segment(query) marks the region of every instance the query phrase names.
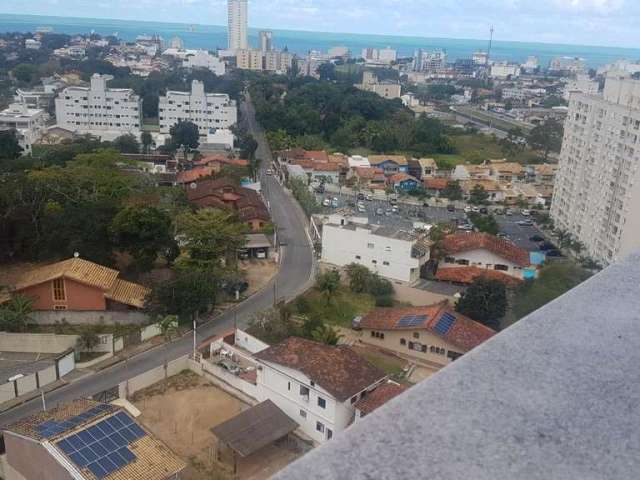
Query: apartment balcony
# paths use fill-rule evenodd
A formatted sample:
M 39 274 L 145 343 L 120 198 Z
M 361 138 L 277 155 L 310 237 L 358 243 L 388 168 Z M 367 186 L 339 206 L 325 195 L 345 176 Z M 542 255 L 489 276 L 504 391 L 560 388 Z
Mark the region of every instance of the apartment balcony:
M 637 478 L 640 471 L 640 323 L 640 253 L 621 263 L 610 267 L 567 294 L 537 311 L 387 404 L 290 466 L 274 478 L 282 480 L 385 479 L 418 478 L 440 480 L 548 480 L 603 479 L 612 480 Z

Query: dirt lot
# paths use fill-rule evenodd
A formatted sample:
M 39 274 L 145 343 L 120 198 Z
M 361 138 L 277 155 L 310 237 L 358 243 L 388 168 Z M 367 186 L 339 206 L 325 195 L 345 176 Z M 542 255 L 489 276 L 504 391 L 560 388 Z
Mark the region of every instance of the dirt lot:
M 265 287 L 278 271 L 278 266 L 273 260 L 244 260 L 239 263 L 240 268 L 245 274 L 245 278 L 249 285 L 249 289 L 242 295 L 249 296 Z
M 162 440 L 189 465 L 179 478 L 184 480 L 224 480 L 233 478 L 229 468 L 217 464 L 213 461 L 215 441 L 210 429 L 250 407 L 241 401 L 212 385 L 203 378 L 189 372 L 171 378 L 139 392 L 134 395 L 133 402 L 142 413 L 139 419 L 149 430 Z M 265 480 L 296 458 L 298 454 L 288 450 L 272 446 L 253 455 L 239 465 L 238 479 Z

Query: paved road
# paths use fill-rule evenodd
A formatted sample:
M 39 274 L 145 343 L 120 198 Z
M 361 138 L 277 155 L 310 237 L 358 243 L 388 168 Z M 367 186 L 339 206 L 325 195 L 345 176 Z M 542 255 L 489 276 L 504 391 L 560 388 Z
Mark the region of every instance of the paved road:
M 244 118 L 259 144 L 257 152 L 258 157 L 263 159 L 261 175 L 264 181 L 264 192 L 272 210 L 272 216 L 287 244 L 284 248 L 280 271 L 264 290 L 251 297 L 241 304 L 198 328 L 198 341 L 232 328 L 235 321 L 240 326 L 246 326 L 254 314 L 273 305 L 274 297 L 291 299 L 304 290 L 311 278 L 313 267 L 312 249 L 306 231 L 306 222 L 300 209 L 273 177 L 267 177 L 264 173 L 270 164 L 271 156 L 262 132 L 256 122 L 252 106 L 244 103 L 241 107 Z M 123 363 L 85 378 L 47 394 L 47 407 L 77 398 L 90 396 L 110 388 L 123 381 L 192 351 L 192 335 L 183 338 L 165 346 L 143 353 Z M 39 398 L 0 415 L 0 426 L 4 426 L 40 409 L 41 403 Z

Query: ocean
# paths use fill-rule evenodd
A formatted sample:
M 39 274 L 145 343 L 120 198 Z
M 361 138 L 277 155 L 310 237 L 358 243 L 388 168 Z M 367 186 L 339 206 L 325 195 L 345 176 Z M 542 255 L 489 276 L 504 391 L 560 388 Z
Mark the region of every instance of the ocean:
M 92 32 L 102 35 L 117 34 L 123 40 L 130 41 L 143 34 L 157 34 L 167 41 L 176 36 L 182 39 L 186 48 L 214 49 L 227 47 L 226 27 L 209 25 L 101 19 L 0 14 L 0 32 L 32 32 L 39 27 L 52 27 L 54 32 L 69 34 L 84 34 Z M 275 46 L 282 49 L 286 47 L 292 52 L 303 56 L 310 50 L 325 51 L 334 46 L 348 46 L 355 55 L 366 47 L 381 48 L 389 46 L 397 49 L 400 56 L 411 56 L 416 49 L 441 49 L 447 52 L 450 61 L 460 58 L 469 58 L 476 50 L 487 50 L 488 40 L 457 39 L 313 32 L 273 29 Z M 538 56 L 541 66 L 546 66 L 553 57 L 567 56 L 584 58 L 589 66 L 595 68 L 619 59 L 640 60 L 640 49 L 537 43 L 494 41 L 492 51 L 492 59 L 502 61 L 524 62 L 529 56 Z M 258 47 L 258 29 L 249 29 L 250 43 Z

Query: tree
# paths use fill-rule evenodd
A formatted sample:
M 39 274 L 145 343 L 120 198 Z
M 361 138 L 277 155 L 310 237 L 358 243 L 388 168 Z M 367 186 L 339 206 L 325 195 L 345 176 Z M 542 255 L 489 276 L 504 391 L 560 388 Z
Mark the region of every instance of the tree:
M 489 327 L 496 331 L 500 330 L 500 319 L 505 316 L 507 305 L 506 288 L 503 282 L 482 277 L 478 277 L 461 296 L 456 305 L 456 311 L 473 319 Z
M 371 279 L 371 271 L 365 266 L 353 263 L 346 266 L 345 270 L 349 278 L 349 282 L 350 290 L 355 293 L 364 293 L 368 291 L 370 279 Z
M 187 162 L 187 155 L 190 150 L 195 149 L 199 146 L 199 131 L 197 125 L 189 121 L 181 121 L 172 126 L 170 130 L 171 142 L 176 148 L 182 148 L 184 155 L 184 161 Z
M 33 300 L 29 297 L 18 295 L 13 295 L 9 301 L 1 305 L 0 306 L 0 330 L 11 332 L 25 332 L 31 320 L 30 314 L 33 312 Z
M 173 336 L 177 334 L 178 328 L 179 318 L 175 315 L 166 315 L 158 318 L 158 324 L 165 341 L 169 342 L 172 340 Z
M 544 156 L 544 161 L 547 161 L 550 151 L 559 152 L 562 146 L 563 134 L 563 125 L 557 120 L 553 118 L 550 118 L 541 125 L 537 126 L 531 130 L 527 140 L 530 146 L 535 149 L 543 152 Z
M 468 215 L 470 220 L 478 231 L 492 235 L 497 235 L 499 232 L 499 226 L 494 216 L 492 215 L 484 215 L 473 212 Z
M 429 232 L 429 238 L 433 244 L 431 248 L 431 259 L 439 260 L 445 257 L 446 251 L 443 244 L 445 237 L 451 234 L 455 231 L 453 227 L 449 224 L 445 223 L 441 223 L 433 226 Z
M 211 272 L 202 270 L 178 269 L 174 278 L 160 283 L 153 288 L 147 302 L 149 313 L 162 316 L 175 315 L 183 322 L 193 321 L 199 313 L 207 312 L 215 305 L 218 288 L 217 276 Z
M 150 153 L 150 146 L 152 145 L 153 141 L 152 135 L 149 132 L 145 131 L 141 133 L 141 141 L 143 149 L 143 153 L 148 154 Z
M 319 275 L 317 279 L 316 285 L 319 291 L 323 293 L 326 297 L 327 305 L 330 303 L 335 293 L 340 287 L 340 274 L 338 270 L 331 270 L 326 272 Z
M 441 195 L 445 198 L 454 201 L 463 199 L 463 192 L 459 182 L 457 181 L 452 181 L 448 182 L 446 186 L 442 191 Z
M 115 247 L 129 253 L 133 256 L 135 268 L 139 271 L 144 272 L 151 270 L 154 262 L 159 254 L 167 254 L 175 249 L 175 241 L 171 235 L 172 223 L 169 215 L 153 206 L 134 205 L 125 208 L 118 212 L 111 223 L 110 230 L 113 236 Z
M 118 137 L 114 139 L 112 143 L 114 148 L 118 150 L 121 153 L 132 154 L 136 154 L 140 153 L 140 144 L 137 139 L 133 134 L 126 134 Z
M 95 326 L 91 326 L 84 329 L 79 338 L 79 343 L 83 351 L 92 352 L 100 343 L 100 338 L 98 334 Z
M 311 335 L 311 339 L 317 342 L 333 346 L 337 345 L 342 335 L 338 334 L 336 330 L 333 327 L 323 324 L 312 331 Z
M 477 183 L 473 188 L 470 193 L 469 202 L 475 205 L 481 205 L 486 204 L 489 197 L 489 195 L 483 186 Z
M 240 223 L 236 216 L 231 212 L 215 209 L 205 208 L 192 213 L 185 213 L 177 219 L 178 231 L 182 238 L 188 257 L 182 260 L 182 265 L 192 268 L 213 272 L 220 272 L 235 265 L 238 249 L 242 248 L 246 241 L 245 235 L 247 228 L 244 224 Z
M 330 62 L 326 62 L 328 63 L 323 63 L 317 68 L 317 72 L 319 76 L 321 81 L 332 81 L 336 80 L 336 69 L 334 64 Z
M 13 160 L 21 156 L 23 150 L 19 143 L 18 138 L 16 134 L 16 130 L 10 129 L 8 130 L 0 130 L 0 159 Z M 2 165 L 0 162 L 0 168 Z
M 38 65 L 23 63 L 16 66 L 12 71 L 14 78 L 20 82 L 24 83 L 29 84 L 35 83 L 38 78 Z

